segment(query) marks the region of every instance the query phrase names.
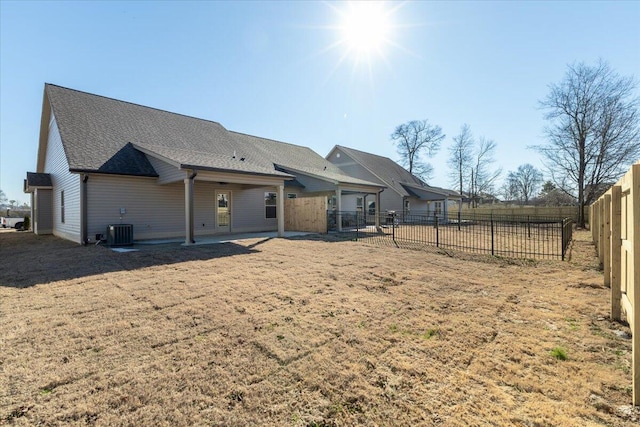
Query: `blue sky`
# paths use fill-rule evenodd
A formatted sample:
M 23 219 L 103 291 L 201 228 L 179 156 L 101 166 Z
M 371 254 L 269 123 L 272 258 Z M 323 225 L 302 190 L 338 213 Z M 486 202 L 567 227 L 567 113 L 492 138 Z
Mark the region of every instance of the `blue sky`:
M 412 2 L 384 4 L 390 24 L 385 43 L 366 60 L 347 50 L 344 33 L 338 27 L 350 6 L 345 3 L 311 2 L 19 2 L 0 0 L 0 187 L 11 200 L 29 201 L 21 186 L 27 171 L 35 171 L 44 82 L 50 83 L 219 122 L 228 129 L 306 146 L 324 156 L 337 144 L 399 159 L 389 136 L 397 125 L 413 119 L 425 119 L 442 127 L 447 136 L 438 155 L 430 160 L 436 172 L 430 184 L 450 188 L 447 148 L 463 123 L 468 123 L 475 136 L 484 136 L 497 141 L 496 164 L 508 172 L 527 162 L 542 168 L 540 156 L 526 147 L 543 143 L 543 114 L 537 102 L 546 96 L 549 83 L 561 81 L 568 65 L 577 61 L 595 63 L 600 57 L 621 75 L 640 75 L 640 2 L 478 2 Z

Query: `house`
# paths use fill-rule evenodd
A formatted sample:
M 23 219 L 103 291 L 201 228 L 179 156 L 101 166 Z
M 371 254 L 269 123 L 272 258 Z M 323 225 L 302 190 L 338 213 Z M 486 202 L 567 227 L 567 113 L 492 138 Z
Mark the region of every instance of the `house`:
M 381 212 L 392 211 L 405 215 L 418 215 L 437 216 L 443 219 L 448 219 L 448 209 L 453 205 L 457 206 L 461 199 L 460 194 L 454 191 L 428 185 L 392 160 L 388 158 L 342 146 L 336 145 L 325 158 L 337 166 L 348 175 L 369 181 L 379 183 L 387 188 L 380 196 L 379 207 L 373 198 L 361 197 L 352 197 L 342 201 L 346 210 L 359 210 L 366 209 L 367 213 L 374 213 L 378 206 Z
M 284 198 L 332 194 L 341 204 L 342 196 L 356 193 L 378 198 L 384 187 L 378 183 L 349 176 L 309 148 L 229 131 L 218 123 L 49 84 L 45 84 L 36 172 L 27 172 L 24 190 L 31 195 L 33 231 L 38 234 L 52 234 L 82 244 L 96 242 L 112 224 L 132 224 L 136 240 L 184 237 L 186 244 L 195 243 L 195 236 L 277 230 L 279 235 L 284 234 Z

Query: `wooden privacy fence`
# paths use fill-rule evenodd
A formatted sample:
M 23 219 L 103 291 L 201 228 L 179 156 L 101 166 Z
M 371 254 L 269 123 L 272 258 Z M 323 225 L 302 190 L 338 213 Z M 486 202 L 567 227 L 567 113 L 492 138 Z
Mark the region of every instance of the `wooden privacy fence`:
M 611 319 L 616 320 L 625 320 L 629 323 L 632 334 L 632 361 L 633 405 L 640 405 L 640 160 L 613 186 L 590 207 L 592 236 L 597 248 L 599 258 L 604 268 L 604 283 L 611 288 Z
M 490 205 L 486 206 L 480 206 L 476 208 L 468 208 L 463 205 L 462 214 L 469 214 L 473 212 L 503 216 L 521 216 L 542 217 L 565 218 L 570 218 L 576 221 L 579 208 L 576 206 L 562 206 L 554 207 L 532 206 L 503 206 Z M 589 217 L 589 209 L 585 206 L 585 218 L 588 223 Z M 450 210 L 449 215 L 455 214 Z
M 285 217 L 285 231 L 299 231 L 321 233 L 327 233 L 327 204 L 326 197 L 305 197 L 290 199 L 285 199 L 284 203 Z

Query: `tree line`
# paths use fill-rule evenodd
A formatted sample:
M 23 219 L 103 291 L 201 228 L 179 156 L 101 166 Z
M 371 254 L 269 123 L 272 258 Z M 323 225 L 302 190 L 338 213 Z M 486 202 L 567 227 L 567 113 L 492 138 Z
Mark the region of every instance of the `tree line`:
M 640 98 L 634 94 L 637 84 L 634 78 L 619 75 L 605 62 L 601 60 L 594 65 L 580 63 L 569 65 L 562 81 L 549 85 L 549 93 L 539 104 L 546 120 L 544 144 L 528 147 L 541 155 L 547 178 L 545 182 L 543 172 L 530 164 L 523 164 L 513 171 L 508 171 L 501 187 L 496 189 L 497 182 L 503 171 L 494 165 L 496 142 L 483 136 L 475 137 L 468 124 L 463 124 L 448 148 L 448 165 L 451 183 L 457 191 L 465 196 L 470 206 L 477 207 L 482 197 L 499 192 L 503 199 L 526 204 L 534 201 L 549 205 L 578 204 L 578 226 L 585 227 L 584 207 L 590 204 L 622 175 L 640 156 Z M 436 154 L 446 136 L 440 127 L 425 120 L 414 120 L 397 126 L 391 136 L 403 164 L 409 172 L 426 182 L 433 176 L 433 167 L 422 158 L 431 158 Z

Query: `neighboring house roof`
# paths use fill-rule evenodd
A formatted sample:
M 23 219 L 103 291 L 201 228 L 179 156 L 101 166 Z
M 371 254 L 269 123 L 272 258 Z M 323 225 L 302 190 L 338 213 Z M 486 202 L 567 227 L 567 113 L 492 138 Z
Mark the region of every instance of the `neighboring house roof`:
M 445 197 L 452 198 L 460 198 L 460 194 L 454 191 L 428 185 L 418 178 L 410 173 L 396 162 L 386 157 L 381 156 L 342 146 L 336 145 L 326 158 L 329 158 L 334 151 L 340 150 L 379 179 L 381 183 L 391 188 L 404 197 L 416 197 L 425 200 L 441 200 Z

